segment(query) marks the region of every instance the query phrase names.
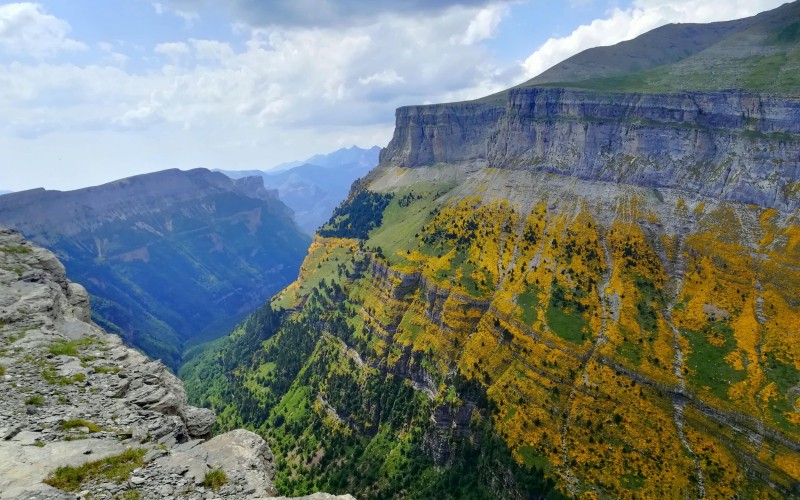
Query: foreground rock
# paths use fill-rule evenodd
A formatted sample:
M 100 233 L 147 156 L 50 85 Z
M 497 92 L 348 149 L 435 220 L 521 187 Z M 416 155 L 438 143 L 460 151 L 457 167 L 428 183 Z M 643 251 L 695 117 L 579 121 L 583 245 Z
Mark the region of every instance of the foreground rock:
M 88 497 L 99 499 L 126 498 L 260 498 L 275 496 L 273 455 L 264 439 L 246 430 L 235 430 L 208 440 L 215 417 L 212 411 L 189 406 L 182 383 L 159 362 L 152 361 L 90 322 L 89 298 L 82 286 L 67 281 L 64 267 L 53 254 L 28 242 L 18 233 L 0 227 L 0 395 L 0 499 L 50 499 Z M 111 479 L 99 475 L 86 478 L 75 493 L 67 493 L 42 482 L 60 467 L 84 464 L 122 455 L 127 450 L 138 450 L 139 461 L 124 477 Z M 225 479 L 210 487 L 207 474 L 220 469 Z

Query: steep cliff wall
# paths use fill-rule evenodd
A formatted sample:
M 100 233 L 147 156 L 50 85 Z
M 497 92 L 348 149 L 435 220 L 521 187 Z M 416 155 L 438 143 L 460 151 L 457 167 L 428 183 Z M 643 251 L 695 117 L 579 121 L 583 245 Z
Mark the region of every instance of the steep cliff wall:
M 495 168 L 545 171 L 587 180 L 608 181 L 652 188 L 676 188 L 685 192 L 767 207 L 792 210 L 800 206 L 800 99 L 742 92 L 658 94 L 618 94 L 559 89 L 533 88 L 510 90 L 504 106 L 479 102 L 400 108 L 397 113 L 397 125 L 393 139 L 381 155 L 381 163 L 409 167 L 480 160 Z

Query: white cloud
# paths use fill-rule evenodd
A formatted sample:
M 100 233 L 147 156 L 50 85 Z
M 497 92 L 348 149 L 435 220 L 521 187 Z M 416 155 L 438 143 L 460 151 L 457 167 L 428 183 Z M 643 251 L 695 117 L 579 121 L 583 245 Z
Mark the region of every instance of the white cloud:
M 110 64 L 114 66 L 124 66 L 128 62 L 129 58 L 126 54 L 116 51 L 114 44 L 107 42 L 98 42 L 97 47 L 105 54 L 102 58 L 102 63 L 106 64 Z
M 362 77 L 358 79 L 358 82 L 363 85 L 371 85 L 386 86 L 405 82 L 405 79 L 399 75 L 393 70 L 385 70 L 381 72 L 373 74 L 367 77 Z
M 160 15 L 169 14 L 175 15 L 184 21 L 186 27 L 190 27 L 195 23 L 201 19 L 197 12 L 188 10 L 176 9 L 159 2 L 154 2 L 153 5 L 155 12 Z
M 509 10 L 507 5 L 503 4 L 497 4 L 481 9 L 476 15 L 467 28 L 466 32 L 458 42 L 467 45 L 473 44 L 490 38 L 494 35 L 502 19 L 507 15 Z
M 178 62 L 182 57 L 187 55 L 191 52 L 188 44 L 183 42 L 164 42 L 166 43 L 161 43 L 155 46 L 154 51 L 156 53 L 165 56 L 174 62 Z
M 481 8 L 453 8 L 427 18 L 386 16 L 367 24 L 343 28 L 237 28 L 245 43 L 235 46 L 220 40 L 174 39 L 149 48 L 150 69 L 141 69 L 141 63 L 123 65 L 111 59 L 121 42 L 97 44 L 98 53 L 107 58 L 88 65 L 74 63 L 0 64 L 0 145 L 5 144 L 0 165 L 41 164 L 44 170 L 48 154 L 69 161 L 76 173 L 71 184 L 54 187 L 75 187 L 100 181 L 86 178 L 82 172 L 105 171 L 88 167 L 102 160 L 108 166 L 108 156 L 92 154 L 99 139 L 115 145 L 121 157 L 118 168 L 105 170 L 108 180 L 147 170 L 196 167 L 257 168 L 355 143 L 365 147 L 389 142 L 396 107 L 430 100 L 443 101 L 475 98 L 511 85 L 515 76 L 491 64 L 488 52 L 479 44 L 453 43 L 471 31 L 476 40 L 492 33 L 494 22 Z M 16 170 L 10 175 L 32 180 L 52 177 Z M 4 187 L 12 189 L 31 187 L 3 181 Z M 23 154 L 24 141 L 37 145 Z M 171 147 L 167 155 L 161 150 L 168 141 Z M 490 29 L 474 27 L 482 23 Z
M 190 39 L 190 43 L 196 58 L 199 60 L 212 61 L 216 61 L 220 62 L 228 60 L 235 57 L 235 54 L 232 48 L 228 43 L 212 40 L 206 40 Z
M 35 3 L 11 3 L 0 5 L 0 51 L 13 55 L 19 55 L 40 58 L 51 56 L 63 51 L 73 51 L 87 49 L 85 44 L 67 37 L 71 29 L 69 24 L 63 20 L 46 13 L 42 5 Z
M 449 9 L 469 9 L 476 10 L 492 4 L 507 3 L 520 0 L 328 0 L 229 0 L 225 2 L 213 2 L 209 0 L 165 0 L 154 5 L 159 12 L 167 11 L 169 4 L 175 9 L 187 12 L 193 12 L 214 3 L 224 4 L 230 14 L 240 22 L 252 26 L 317 27 L 349 27 L 370 24 L 379 18 L 386 16 L 398 16 L 428 18 L 438 17 Z
M 586 49 L 603 45 L 612 45 L 632 38 L 665 24 L 686 22 L 703 23 L 728 20 L 746 17 L 780 6 L 786 0 L 634 0 L 632 8 L 626 9 L 614 9 L 607 17 L 579 27 L 567 36 L 551 38 L 523 62 L 526 78 L 532 78 L 561 61 Z

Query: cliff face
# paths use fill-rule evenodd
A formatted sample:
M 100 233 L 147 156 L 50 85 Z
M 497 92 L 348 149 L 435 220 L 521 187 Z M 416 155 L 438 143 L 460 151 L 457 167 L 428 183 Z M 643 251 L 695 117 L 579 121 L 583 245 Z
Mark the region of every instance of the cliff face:
M 800 99 L 743 92 L 656 94 L 618 94 L 542 88 L 510 90 L 504 107 L 490 101 L 401 108 L 397 113 L 397 125 L 393 139 L 381 155 L 381 162 L 411 168 L 441 163 L 480 161 L 493 168 L 551 172 L 586 180 L 615 182 L 649 188 L 678 188 L 687 193 L 775 208 L 792 210 L 800 206 Z
M 266 190 L 261 179 L 254 177 L 232 180 L 219 173 L 198 169 L 186 172 L 171 170 L 138 176 L 95 187 L 68 192 L 37 190 L 14 193 L 0 198 L 0 223 L 21 231 L 28 238 L 54 251 L 68 266 L 70 277 L 85 284 L 94 302 L 94 321 L 174 368 L 179 365 L 184 343 L 224 332 L 255 307 L 294 278 L 309 240 L 293 221 L 291 211 L 277 199 L 277 192 Z
M 215 383 L 251 400 L 244 421 L 275 421 L 277 444 L 306 458 L 296 473 L 337 475 L 313 457 L 381 446 L 393 447 L 378 470 L 407 466 L 443 489 L 453 487 L 447 474 L 475 478 L 468 490 L 477 496 L 519 498 L 542 495 L 553 487 L 568 495 L 667 497 L 796 497 L 800 483 L 800 415 L 798 411 L 800 243 L 798 189 L 800 170 L 800 107 L 794 98 L 750 93 L 614 94 L 552 89 L 514 89 L 503 107 L 494 100 L 399 109 L 395 137 L 381 155 L 381 165 L 356 187 L 311 248 L 297 281 L 274 298 L 272 306 L 289 310 L 288 317 L 269 326 L 264 350 L 233 365 L 240 375 Z M 208 363 L 250 350 L 232 343 L 191 367 L 195 377 L 209 372 Z M 290 433 L 301 426 L 325 427 L 327 440 L 310 445 Z M 409 485 L 396 478 L 380 484 L 381 492 L 427 491 L 421 481 Z M 323 335 L 300 337 L 291 326 L 302 319 Z M 409 402 L 386 417 L 374 412 L 396 398 Z M 232 403 L 217 389 L 200 394 L 198 401 Z M 299 424 L 287 410 L 299 404 L 308 409 Z M 281 358 L 302 348 L 308 355 L 289 363 Z M 372 491 L 357 483 L 345 483 L 355 491 Z M 354 219 L 371 231 L 354 232 Z

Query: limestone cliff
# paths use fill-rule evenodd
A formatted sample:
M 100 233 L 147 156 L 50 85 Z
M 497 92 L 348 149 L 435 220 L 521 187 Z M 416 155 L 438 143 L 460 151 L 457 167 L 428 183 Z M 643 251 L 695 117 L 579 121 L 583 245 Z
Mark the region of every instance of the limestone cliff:
M 691 92 L 670 94 L 604 93 L 552 88 L 528 88 L 509 91 L 504 106 L 493 101 L 406 107 L 397 110 L 397 123 L 393 139 L 381 155 L 381 163 L 409 167 L 476 161 L 493 168 L 549 172 L 581 179 L 629 184 L 647 188 L 679 188 L 686 192 L 768 207 L 791 210 L 800 206 L 800 98 L 745 92 Z

